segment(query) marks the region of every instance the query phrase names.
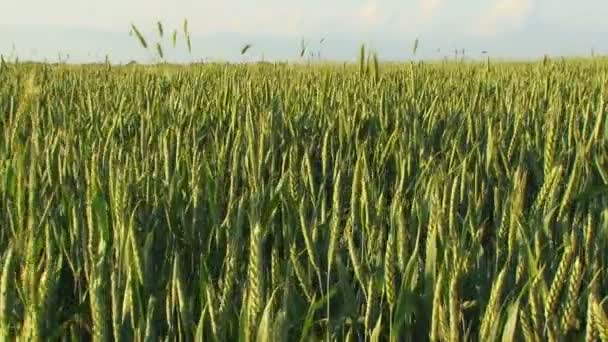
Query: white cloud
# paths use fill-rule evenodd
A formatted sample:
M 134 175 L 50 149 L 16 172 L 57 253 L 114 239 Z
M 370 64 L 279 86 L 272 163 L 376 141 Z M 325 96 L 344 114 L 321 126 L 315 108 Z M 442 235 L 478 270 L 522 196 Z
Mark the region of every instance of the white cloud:
M 435 13 L 445 5 L 445 0 L 421 0 L 420 3 L 420 13 L 422 18 L 426 20 L 428 20 L 432 18 Z
M 384 16 L 381 10 L 380 3 L 376 0 L 370 0 L 372 1 L 367 1 L 364 5 L 357 9 L 355 16 L 359 21 L 368 26 L 372 26 L 376 25 L 381 22 Z
M 526 20 L 531 14 L 534 8 L 535 0 L 497 0 L 483 16 L 480 21 L 478 30 L 476 30 L 478 34 L 486 36 L 496 35 L 502 32 L 516 30 L 522 27 Z
M 399 32 L 408 33 L 414 33 L 418 34 L 428 30 L 438 25 L 445 24 L 438 20 L 439 17 L 445 9 L 448 2 L 447 0 L 419 0 L 416 6 L 412 8 L 403 9 L 398 12 L 394 12 L 392 17 L 396 22 L 396 27 Z

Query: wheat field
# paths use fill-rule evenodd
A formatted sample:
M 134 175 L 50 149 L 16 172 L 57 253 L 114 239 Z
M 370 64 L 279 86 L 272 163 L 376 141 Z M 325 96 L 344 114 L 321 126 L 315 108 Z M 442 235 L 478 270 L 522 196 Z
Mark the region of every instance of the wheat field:
M 0 341 L 51 341 L 608 341 L 608 273 L 608 61 L 600 58 L 519 63 L 383 63 L 363 52 L 359 63 L 316 65 L 237 65 L 75 66 L 2 62 L 0 72 Z

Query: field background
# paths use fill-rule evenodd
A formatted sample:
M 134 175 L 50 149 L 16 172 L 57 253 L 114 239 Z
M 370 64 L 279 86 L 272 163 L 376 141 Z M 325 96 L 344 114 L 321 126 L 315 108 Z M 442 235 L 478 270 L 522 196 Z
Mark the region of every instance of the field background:
M 148 66 L 0 64 L 0 339 L 79 341 L 268 340 L 432 341 L 608 340 L 607 287 L 608 243 L 608 61 L 600 58 L 585 60 L 546 60 L 536 63 L 419 63 L 383 64 L 363 53 L 358 65 L 250 65 Z

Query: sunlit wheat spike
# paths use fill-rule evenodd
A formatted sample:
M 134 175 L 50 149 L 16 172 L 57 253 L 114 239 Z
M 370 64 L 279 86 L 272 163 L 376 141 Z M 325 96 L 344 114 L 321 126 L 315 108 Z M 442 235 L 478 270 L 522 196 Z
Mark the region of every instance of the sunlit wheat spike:
M 575 186 L 578 182 L 579 176 L 578 164 L 579 163 L 575 162 L 564 193 L 562 198 L 561 205 L 559 209 L 558 216 L 559 218 L 563 218 L 567 210 L 572 206 L 570 206 Z
M 94 265 L 94 270 L 92 278 L 92 290 L 90 302 L 93 322 L 93 338 L 97 341 L 106 341 L 110 339 L 110 326 L 108 300 L 108 291 L 109 279 L 105 279 L 108 274 L 107 269 L 107 264 L 108 260 L 104 254 Z
M 272 288 L 277 288 L 281 285 L 282 281 L 282 271 L 281 258 L 279 254 L 279 248 L 278 243 L 273 243 L 272 247 L 271 258 L 271 280 Z
M 350 257 L 354 273 L 362 288 L 365 288 L 367 283 L 367 275 L 360 261 L 359 252 L 355 246 L 354 235 L 352 228 L 349 224 L 344 233 L 346 237 L 348 250 Z
M 373 278 L 369 278 L 367 286 L 367 297 L 365 313 L 364 320 L 364 325 L 366 330 L 371 333 L 373 326 L 373 320 L 372 322 L 373 317 L 372 317 L 374 309 L 375 288 L 373 282 Z
M 362 75 L 364 73 L 365 69 L 365 65 L 366 55 L 365 46 L 363 43 L 360 48 L 359 59 L 359 71 Z
M 164 57 L 164 55 L 162 47 L 160 43 L 156 43 L 156 48 L 159 58 L 163 59 Z
M 492 286 L 488 303 L 484 313 L 482 322 L 480 328 L 480 339 L 485 340 L 490 337 L 490 332 L 491 326 L 495 324 L 495 319 L 499 313 L 502 297 L 503 291 L 505 284 L 505 280 L 507 272 L 507 268 L 503 268 L 498 275 L 498 276 Z
M 157 27 L 158 33 L 160 38 L 163 38 L 164 34 L 164 31 L 163 26 L 161 22 L 162 21 L 158 21 L 157 23 Z
M 248 283 L 248 300 L 247 304 L 248 316 L 248 322 L 249 336 L 255 336 L 255 332 L 258 324 L 259 316 L 263 308 L 264 300 L 264 270 L 262 266 L 262 255 L 261 251 L 262 247 L 263 232 L 260 223 L 255 223 L 252 228 L 250 239 L 248 275 L 247 279 Z
M 376 82 L 379 81 L 380 73 L 380 69 L 377 53 L 374 53 L 372 56 L 374 79 Z
M 157 308 L 158 299 L 154 296 L 151 296 L 148 301 L 147 308 L 146 318 L 145 329 L 144 341 L 153 341 L 157 338 L 156 334 L 155 319 Z
M 585 333 L 585 342 L 596 342 L 599 336 L 594 320 L 595 310 L 595 304 L 597 300 L 594 293 L 592 292 L 588 295 L 587 302 L 586 320 Z
M 520 313 L 519 321 L 521 325 L 522 329 L 522 332 L 526 341 L 534 342 L 539 341 L 537 337 L 534 333 L 533 329 L 530 324 L 530 319 L 528 314 L 525 310 Z
M 304 240 L 305 245 L 308 257 L 310 264 L 317 274 L 320 287 L 322 283 L 320 269 L 318 266 L 316 249 L 313 242 L 313 238 L 311 232 L 311 230 L 314 235 L 314 227 L 310 227 L 310 225 L 307 221 L 306 216 L 306 210 L 305 203 L 306 202 L 302 201 L 300 207 L 299 214 L 301 234 Z
M 143 48 L 147 48 L 148 46 L 146 40 L 143 35 L 137 28 L 134 24 L 131 24 L 132 31 L 134 32 L 140 44 Z
M 14 278 L 14 260 L 13 255 L 14 255 L 12 246 L 5 251 L 2 260 L 2 267 L 0 277 L 0 338 L 3 340 L 10 340 L 11 335 L 10 331 L 11 327 L 11 312 L 13 308 L 13 292 L 15 283 Z
M 207 286 L 205 295 L 209 304 L 208 310 L 211 324 L 211 328 L 214 339 L 218 339 L 220 335 L 218 319 L 218 315 L 217 308 L 215 300 L 215 292 L 212 286 Z
M 306 271 L 299 261 L 298 258 L 298 254 L 295 246 L 291 246 L 289 251 L 291 264 L 293 268 L 299 284 L 306 298 L 310 301 L 313 299 L 313 291 L 311 287 L 309 279 L 306 274 Z
M 450 280 L 449 291 L 449 335 L 450 341 L 461 341 L 461 332 L 460 325 L 461 327 L 462 314 L 460 304 L 460 276 L 459 271 L 455 271 Z
M 563 254 L 557 270 L 546 298 L 545 299 L 545 319 L 548 320 L 552 317 L 559 303 L 559 297 L 566 284 L 566 281 L 571 264 L 571 262 L 574 252 L 572 245 L 567 245 Z
M 445 327 L 443 326 L 446 322 L 442 322 L 442 310 L 445 311 L 445 310 L 442 304 L 442 297 L 441 299 L 442 292 L 443 278 L 443 274 L 442 270 L 439 270 L 439 274 L 436 278 L 436 281 L 434 285 L 433 296 L 431 322 L 431 329 L 429 334 L 430 342 L 439 341 L 444 334 Z
M 334 255 L 335 257 L 337 243 L 340 235 L 341 205 L 341 198 L 340 194 L 341 188 L 341 181 L 342 177 L 340 172 L 335 177 L 334 182 L 332 202 L 332 216 L 330 226 L 330 234 L 329 238 L 327 258 L 328 269 L 332 270 L 331 269 L 334 261 Z
M 189 31 L 188 26 L 188 21 L 186 17 L 183 22 L 183 32 L 187 47 L 189 53 L 193 52 L 192 51 L 191 40 Z
M 225 262 L 225 266 L 220 307 L 219 309 L 222 314 L 229 304 L 230 298 L 233 292 L 233 286 L 237 277 L 237 255 L 236 250 L 235 243 L 231 243 L 228 248 L 224 262 Z
M 384 280 L 386 297 L 389 304 L 389 309 L 392 310 L 397 300 L 397 292 L 395 287 L 396 267 L 396 248 L 395 237 L 396 229 L 394 226 L 390 231 L 388 236 L 385 250 L 384 261 Z
M 608 341 L 608 319 L 601 303 L 596 299 L 591 303 L 592 307 L 592 318 L 594 322 L 600 337 L 601 341 Z
M 300 44 L 300 58 L 302 58 L 305 54 L 307 49 L 305 40 L 303 39 L 301 39 Z
M 548 180 L 550 173 L 553 168 L 554 161 L 555 145 L 555 141 L 556 127 L 557 123 L 553 120 L 549 119 L 548 125 L 549 126 L 546 132 L 546 137 L 544 149 L 544 175 L 546 180 Z
M 579 293 L 579 289 L 583 275 L 583 263 L 577 258 L 573 264 L 572 271 L 569 277 L 567 290 L 566 293 L 566 299 L 563 304 L 563 308 L 561 316 L 561 326 L 564 331 L 567 331 L 572 328 L 578 329 L 579 322 L 576 313 L 578 309 Z
M 242 47 L 240 52 L 242 56 L 243 55 L 247 53 L 247 52 L 252 46 L 251 44 L 247 44 Z
M 177 43 L 178 30 L 174 30 L 172 34 L 172 44 L 173 48 L 175 48 Z

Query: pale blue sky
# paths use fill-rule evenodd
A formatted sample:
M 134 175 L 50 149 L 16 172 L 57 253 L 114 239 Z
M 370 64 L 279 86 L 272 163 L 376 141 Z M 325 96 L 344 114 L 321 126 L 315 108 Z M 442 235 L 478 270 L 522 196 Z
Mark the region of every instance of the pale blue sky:
M 181 27 L 184 18 L 188 18 L 193 44 L 193 54 L 188 55 L 183 44 L 172 50 L 167 38 L 164 44 L 168 60 L 180 61 L 203 58 L 241 60 L 240 47 L 248 42 L 254 45 L 248 58 L 295 59 L 299 53 L 299 42 L 303 37 L 314 51 L 320 51 L 323 58 L 341 60 L 355 58 L 359 43 L 371 44 L 384 59 L 410 59 L 413 39 L 420 37 L 419 58 L 440 58 L 446 55 L 452 56 L 455 48 L 462 49 L 471 57 L 479 57 L 484 49 L 497 58 L 535 58 L 547 53 L 551 55 L 590 55 L 592 48 L 598 53 L 608 54 L 608 0 L 375 0 L 282 0 L 225 0 L 221 1 L 199 0 L 20 0 L 4 2 L 0 15 L 0 51 L 4 56 L 17 55 L 22 59 L 58 59 L 58 53 L 69 54 L 72 61 L 100 61 L 107 53 L 113 61 L 137 60 L 150 61 L 151 55 L 139 48 L 128 32 L 132 22 L 145 32 L 150 42 L 157 42 L 153 31 L 156 21 L 161 20 L 167 31 Z M 326 38 L 325 44 L 319 44 L 320 38 Z

